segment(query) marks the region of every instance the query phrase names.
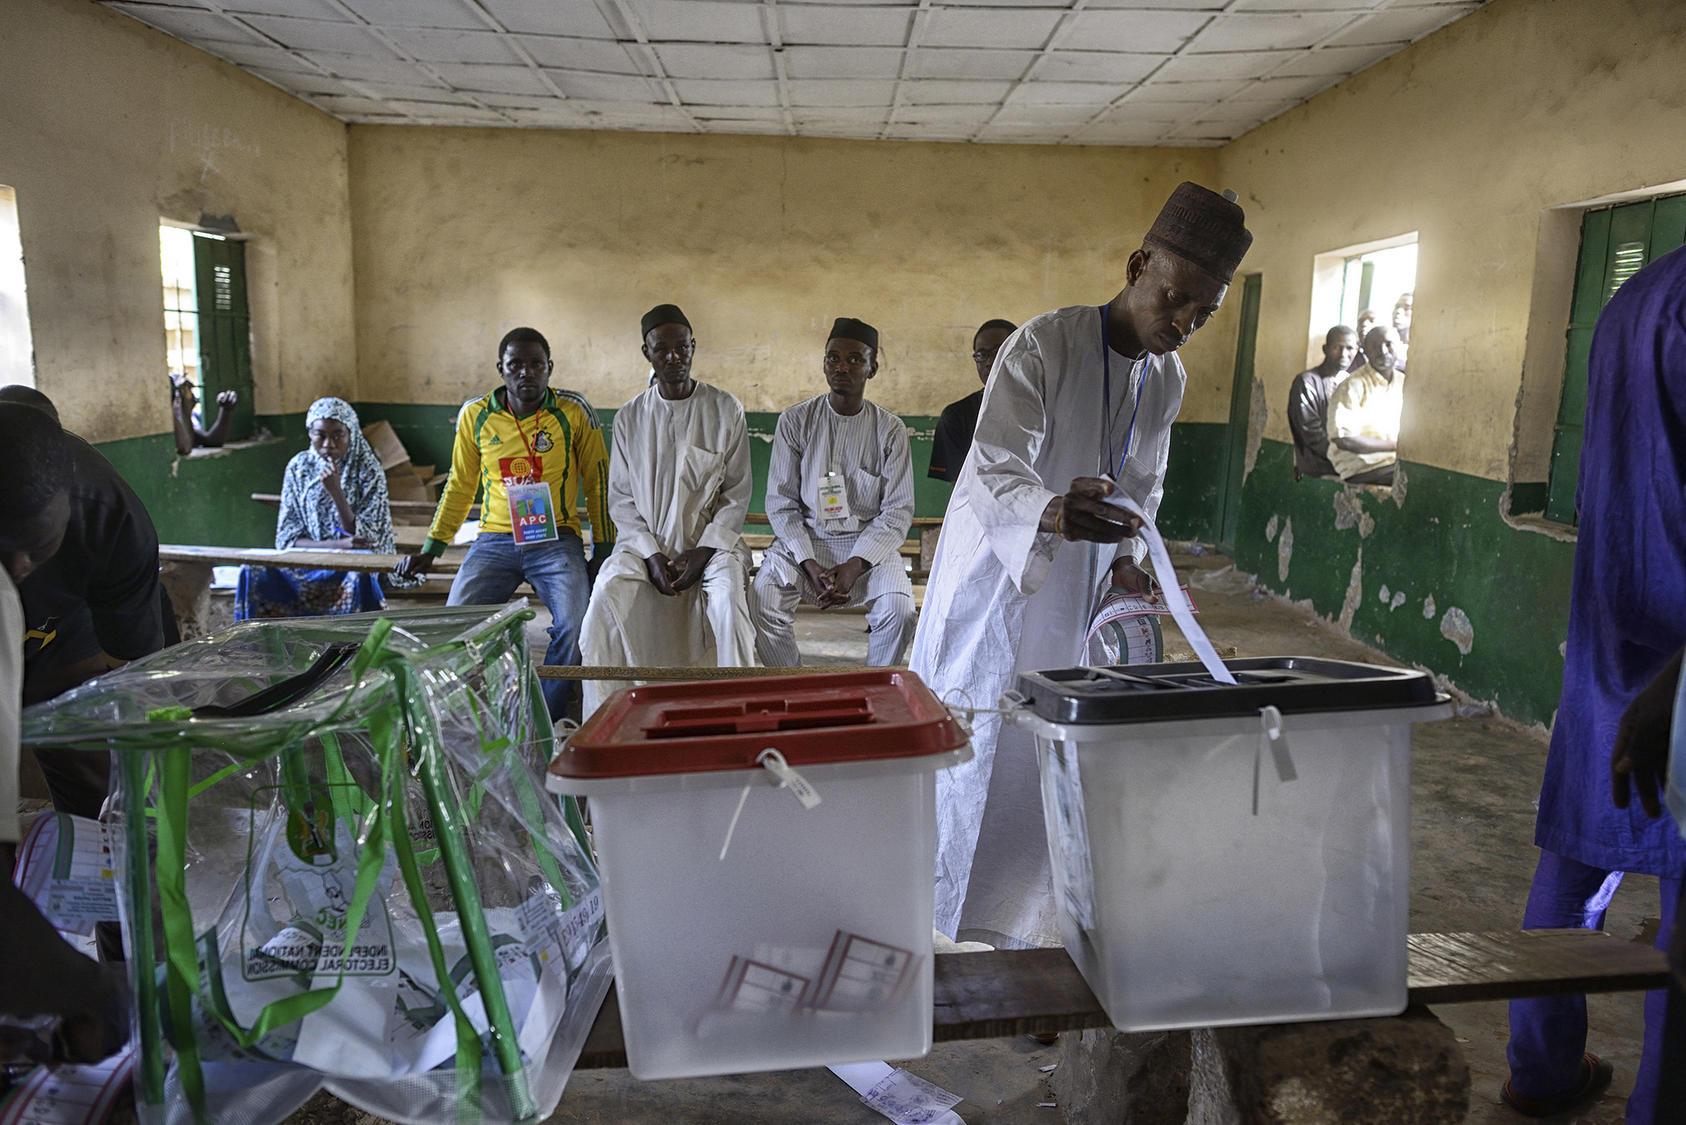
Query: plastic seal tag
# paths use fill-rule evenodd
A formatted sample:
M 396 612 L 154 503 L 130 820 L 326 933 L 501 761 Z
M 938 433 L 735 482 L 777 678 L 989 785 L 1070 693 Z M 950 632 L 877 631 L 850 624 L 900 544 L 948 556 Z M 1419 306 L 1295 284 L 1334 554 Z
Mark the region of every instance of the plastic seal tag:
M 782 788 L 788 788 L 805 809 L 812 809 L 821 803 L 821 798 L 812 785 L 797 771 L 789 765 L 781 753 L 777 749 L 768 748 L 758 755 L 757 762 L 778 779 Z
M 1281 713 L 1276 707 L 1268 705 L 1260 709 L 1261 728 L 1253 765 L 1252 814 L 1258 816 L 1262 763 L 1267 748 L 1271 756 L 1279 781 L 1286 782 L 1297 780 L 1297 772 L 1291 759 L 1286 732 Z

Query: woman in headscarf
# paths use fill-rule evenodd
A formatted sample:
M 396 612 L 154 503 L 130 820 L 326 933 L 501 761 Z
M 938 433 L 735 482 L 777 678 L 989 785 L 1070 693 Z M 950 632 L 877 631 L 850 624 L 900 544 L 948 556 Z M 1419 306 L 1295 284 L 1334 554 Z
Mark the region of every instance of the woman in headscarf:
M 396 552 L 385 476 L 377 456 L 364 437 L 355 410 L 342 399 L 327 396 L 314 402 L 306 415 L 310 447 L 294 456 L 285 470 L 275 544 L 277 549 L 320 548 Z M 384 600 L 377 576 L 369 572 L 248 566 L 242 569 L 237 592 L 235 618 L 347 614 L 383 608 Z

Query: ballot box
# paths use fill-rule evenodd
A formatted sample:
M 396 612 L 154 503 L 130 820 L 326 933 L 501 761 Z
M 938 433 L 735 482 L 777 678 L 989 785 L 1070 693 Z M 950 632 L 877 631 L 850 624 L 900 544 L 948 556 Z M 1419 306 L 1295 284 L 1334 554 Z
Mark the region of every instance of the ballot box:
M 614 693 L 569 740 L 550 767 L 550 788 L 589 799 L 629 1068 L 640 1079 L 737 1073 L 924 1055 L 932 1042 L 932 944 L 935 771 L 970 759 L 966 733 L 918 677 L 903 671 L 867 669 L 856 672 L 642 686 Z
M 1024 674 L 1013 696 L 1012 720 L 1034 733 L 1063 943 L 1117 1028 L 1135 1031 L 1398 1014 L 1405 1008 L 1409 872 L 1409 758 L 1412 723 L 1447 718 L 1451 708 L 1424 673 L 1341 661 L 1284 657 L 1225 661 L 1238 683 L 1221 684 L 1197 663 L 1068 668 Z

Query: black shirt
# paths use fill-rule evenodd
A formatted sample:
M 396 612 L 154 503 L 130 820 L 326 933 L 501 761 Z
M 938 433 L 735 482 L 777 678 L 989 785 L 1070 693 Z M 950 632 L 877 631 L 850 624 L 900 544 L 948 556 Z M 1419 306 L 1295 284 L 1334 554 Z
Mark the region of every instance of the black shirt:
M 945 407 L 940 416 L 935 430 L 928 474 L 930 478 L 952 482 L 956 480 L 972 443 L 984 393 L 982 388 L 972 394 Z
M 25 701 L 36 702 L 42 681 L 50 682 L 53 672 L 102 652 L 126 661 L 162 649 L 164 641 L 158 574 L 158 539 L 145 506 L 108 461 L 82 438 L 67 434 L 72 450 L 71 512 L 62 545 L 53 557 L 30 574 L 18 588 L 24 615 Z
M 1339 476 L 1327 456 L 1329 441 L 1327 430 L 1326 413 L 1334 380 L 1325 378 L 1314 368 L 1296 376 L 1291 386 L 1288 408 L 1288 418 L 1295 446 L 1295 465 L 1302 476 Z

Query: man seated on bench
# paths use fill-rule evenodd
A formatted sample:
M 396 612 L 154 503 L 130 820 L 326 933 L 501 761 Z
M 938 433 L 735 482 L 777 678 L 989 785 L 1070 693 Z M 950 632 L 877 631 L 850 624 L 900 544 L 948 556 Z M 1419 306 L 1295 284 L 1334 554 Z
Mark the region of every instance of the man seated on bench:
M 459 413 L 450 474 L 423 549 L 400 562 L 399 576 L 424 575 L 460 528 L 478 490 L 484 490 L 481 527 L 452 584 L 447 605 L 505 603 L 525 579 L 552 614 L 545 664 L 577 664 L 579 627 L 587 605 L 592 574 L 614 545 L 615 531 L 607 515 L 607 457 L 595 410 L 582 395 L 549 387 L 553 366 L 547 340 L 531 327 L 519 327 L 508 332 L 499 343 L 497 368 L 504 385 L 465 403 Z M 573 696 L 573 681 L 545 680 L 543 689 L 551 719 L 561 718 Z M 583 490 L 594 537 L 593 565 L 587 569 L 577 512 L 577 494 Z
M 618 531 L 615 549 L 600 572 L 581 629 L 582 661 L 589 665 L 692 666 L 712 658 L 716 666 L 753 666 L 755 636 L 745 595 L 751 557 L 740 536 L 753 485 L 745 416 L 740 402 L 731 394 L 691 378 L 695 346 L 690 322 L 676 305 L 658 305 L 642 317 L 643 351 L 655 374 L 655 384 L 625 404 L 615 416 L 609 475 L 609 511 Z M 616 685 L 605 680 L 585 683 L 584 713 L 588 716 Z
M 853 318 L 838 318 L 833 325 L 822 361 L 828 392 L 784 410 L 777 423 L 766 488 L 766 515 L 775 535 L 754 581 L 752 599 L 760 656 L 768 667 L 800 666 L 792 615 L 798 601 L 826 608 L 866 605 L 869 630 L 868 665 L 898 665 L 911 639 L 915 616 L 911 585 L 899 553 L 911 527 L 914 499 L 910 448 L 905 426 L 896 415 L 864 398 L 867 382 L 878 372 L 878 331 Z

